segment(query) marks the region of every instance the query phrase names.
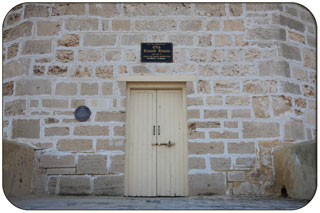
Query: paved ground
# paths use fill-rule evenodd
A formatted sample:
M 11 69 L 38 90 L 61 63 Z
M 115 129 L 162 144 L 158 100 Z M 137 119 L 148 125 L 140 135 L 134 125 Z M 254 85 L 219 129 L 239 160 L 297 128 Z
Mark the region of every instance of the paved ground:
M 298 209 L 306 205 L 309 202 L 305 200 L 297 200 L 285 198 L 265 197 L 239 197 L 217 196 L 191 197 L 183 198 L 179 197 L 173 198 L 143 198 L 121 197 L 89 196 L 40 196 L 32 195 L 25 198 L 11 198 L 10 201 L 17 207 L 24 209 L 104 209 L 147 209 L 151 210 L 156 209 L 234 209 L 240 210 L 245 209 L 253 209 L 257 210 L 264 209 L 278 210 L 287 209 L 291 210 L 294 209 Z

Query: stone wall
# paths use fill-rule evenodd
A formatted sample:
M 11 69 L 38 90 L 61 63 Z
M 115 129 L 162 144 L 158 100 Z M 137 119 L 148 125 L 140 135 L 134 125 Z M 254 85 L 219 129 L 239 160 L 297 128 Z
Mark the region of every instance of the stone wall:
M 143 4 L 125 3 L 84 4 L 80 3 L 47 4 L 25 3 L 14 8 L 7 14 L 3 27 L 3 136 L 8 139 L 36 145 L 32 189 L 33 193 L 68 194 L 98 194 L 123 195 L 126 94 L 126 84 L 115 81 L 118 76 L 138 74 L 163 75 L 196 74 L 197 80 L 187 84 L 189 164 L 189 182 L 190 194 L 264 194 L 274 193 L 275 185 L 273 155 L 273 148 L 288 143 L 292 143 L 315 139 L 316 135 L 315 117 L 316 113 L 316 25 L 310 11 L 296 4 L 192 3 L 166 4 L 147 3 Z M 140 42 L 172 42 L 174 46 L 174 63 L 164 64 L 155 63 L 147 64 L 140 63 Z M 93 111 L 90 120 L 82 123 L 76 121 L 73 114 L 76 106 L 87 105 Z

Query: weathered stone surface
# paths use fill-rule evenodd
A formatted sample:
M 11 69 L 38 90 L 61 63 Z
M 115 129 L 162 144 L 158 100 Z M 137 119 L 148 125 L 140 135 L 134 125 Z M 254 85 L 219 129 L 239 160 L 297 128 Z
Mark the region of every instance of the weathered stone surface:
M 105 56 L 105 60 L 108 61 L 120 61 L 122 56 L 121 53 L 121 51 L 119 50 L 105 50 L 104 52 Z
M 223 34 L 219 34 L 214 36 L 214 44 L 216 47 L 220 47 L 231 46 L 233 45 L 233 41 L 231 36 L 229 35 Z
M 236 159 L 236 163 L 234 164 L 238 167 L 236 168 L 244 168 L 253 167 L 255 165 L 255 161 L 256 161 L 254 157 L 240 157 Z
M 95 195 L 114 196 L 122 196 L 124 193 L 124 177 L 122 176 L 114 176 L 108 175 L 106 176 L 99 176 L 94 179 L 94 193 Z
M 207 51 L 203 49 L 193 49 L 195 50 L 191 50 L 190 53 L 190 59 L 191 61 L 200 62 L 204 62 L 206 61 Z
M 77 151 L 75 152 L 81 151 L 85 151 L 92 150 L 93 148 L 92 144 L 92 140 L 88 139 L 62 139 L 58 141 L 57 146 L 57 150 L 62 151 Z
M 55 94 L 58 95 L 76 95 L 77 93 L 77 84 L 70 82 L 71 83 L 67 82 L 59 82 L 61 83 L 57 83 L 56 86 Z
M 255 94 L 259 94 L 276 93 L 277 91 L 277 82 L 274 80 L 265 80 L 267 81 L 259 80 L 245 80 L 243 83 L 243 92 Z
M 259 49 L 253 48 L 249 48 L 251 49 L 247 49 L 245 52 L 245 60 L 248 61 L 253 61 L 257 59 L 261 58 L 261 51 Z
M 133 73 L 151 73 L 151 71 L 148 67 L 140 65 L 136 65 L 138 66 L 133 66 L 132 69 Z
M 10 82 L 3 83 L 2 86 L 2 95 L 5 96 L 9 96 L 13 95 L 14 86 L 14 82 L 12 81 L 8 81 Z
M 280 135 L 280 127 L 279 123 L 275 122 L 243 122 L 243 138 L 260 138 L 275 137 L 279 137 Z
M 223 103 L 223 101 L 222 96 L 207 96 L 207 104 L 210 105 L 222 105 Z
M 45 5 L 40 5 L 32 3 L 30 3 L 25 6 L 24 14 L 24 18 L 37 17 L 48 17 L 49 15 L 49 6 Z
M 45 66 L 41 66 L 35 65 L 37 66 L 33 66 L 33 74 L 37 76 L 43 76 L 45 72 L 45 68 L 46 70 Z
M 242 5 L 241 3 L 230 3 L 229 6 L 229 14 L 232 16 L 241 16 L 243 14 Z
M 113 132 L 114 130 L 114 136 L 125 136 L 125 127 L 123 126 L 115 126 Z
M 284 15 L 280 15 L 279 18 L 279 23 L 282 25 L 289 27 L 291 29 L 298 30 L 296 31 L 304 32 L 305 30 L 305 25 L 301 22 L 295 20 L 291 18 L 283 16 Z
M 20 52 L 24 55 L 35 54 L 43 54 L 50 53 L 51 51 L 51 40 L 28 40 L 26 41 L 25 41 L 22 48 L 22 52 Z
M 253 142 L 242 142 L 238 143 L 228 143 L 227 147 L 228 149 L 228 153 L 231 154 L 254 154 L 255 152 L 255 143 Z
M 309 200 L 313 198 L 316 191 L 317 180 L 316 157 L 317 155 L 316 150 L 316 143 L 312 141 L 289 145 L 275 149 L 274 154 L 275 176 L 276 188 L 276 192 L 280 195 L 283 187 L 285 187 L 287 193 L 290 198 L 301 199 L 307 199 Z
M 141 43 L 141 42 L 145 41 L 147 37 L 146 36 L 145 34 L 132 34 L 128 35 L 122 35 L 121 38 L 121 45 L 128 46 L 140 45 Z
M 188 125 L 188 129 L 204 128 L 219 128 L 220 126 L 220 122 L 212 121 L 208 121 L 206 122 L 189 122 Z
M 218 17 L 225 16 L 226 14 L 225 4 L 219 3 L 213 3 L 215 4 L 209 3 L 197 3 L 199 4 L 195 4 L 195 11 L 196 15 L 205 16 L 210 16 L 208 17 L 214 16 Z
M 251 110 L 249 109 L 235 109 L 231 111 L 231 117 L 234 118 L 251 118 Z
M 115 45 L 117 36 L 112 34 L 92 33 L 88 34 L 87 33 L 84 37 L 83 45 L 86 46 L 98 47 L 105 46 L 113 46 Z
M 48 192 L 50 195 L 54 195 L 56 194 L 57 182 L 57 177 L 49 177 L 48 184 Z
M 212 35 L 210 34 L 208 35 L 199 35 L 198 38 L 198 45 L 201 47 L 208 47 L 212 46 Z
M 94 31 L 98 30 L 98 26 L 99 22 L 98 19 L 90 18 L 84 18 L 86 19 L 80 18 L 70 18 L 66 20 L 65 21 L 65 29 L 69 30 L 70 31 Z
M 305 44 L 305 38 L 304 36 L 294 32 L 290 32 L 289 30 L 288 35 L 291 40 L 292 40 L 296 41 L 300 43 Z
M 96 76 L 99 78 L 108 79 L 112 79 L 113 77 L 113 67 L 112 65 L 110 66 L 100 66 L 96 67 Z
M 238 122 L 236 121 L 225 121 L 224 123 L 224 127 L 227 128 L 238 128 Z
M 231 166 L 231 158 L 210 158 L 211 169 L 217 171 L 226 170 L 230 170 Z
M 214 82 L 214 89 L 215 93 L 239 93 L 240 91 L 240 86 L 238 81 L 225 80 L 222 80 Z
M 57 16 L 74 15 L 85 15 L 85 4 L 81 3 L 57 3 L 53 5 L 52 6 L 52 16 Z
M 59 33 L 61 29 L 61 25 L 59 21 L 41 21 L 37 22 L 37 35 L 40 36 L 50 36 L 59 35 Z
M 14 60 L 6 64 L 3 64 L 3 66 L 2 77 L 5 79 L 23 75 L 28 75 L 29 70 L 31 61 L 32 60 L 28 59 L 21 58 L 17 60 Z
M 293 78 L 298 79 L 296 80 L 304 81 L 308 82 L 308 71 L 298 68 L 293 68 Z
M 289 45 L 282 43 L 280 43 L 278 52 L 280 57 L 281 56 L 290 59 L 294 60 L 301 61 L 301 57 L 300 48 L 299 48 L 295 46 Z
M 15 101 L 6 102 L 5 105 L 5 116 L 10 116 L 21 115 L 25 115 L 26 105 L 26 100 L 13 100 Z
M 286 39 L 286 32 L 284 29 L 272 27 L 267 27 L 263 28 L 259 27 L 257 28 L 249 29 L 248 28 L 247 39 L 252 40 L 280 40 L 285 41 Z
M 40 156 L 40 168 L 62 168 L 75 167 L 75 156 L 70 154 L 66 155 L 45 154 L 44 154 Z
M 63 36 L 62 39 L 58 40 L 57 42 L 58 46 L 71 47 L 79 46 L 80 42 L 80 38 L 79 35 L 75 34 L 67 34 Z
M 298 107 L 302 108 L 306 108 L 307 104 L 306 100 L 302 98 L 296 98 L 295 101 L 295 106 Z
M 220 132 L 214 131 L 210 131 L 209 133 L 209 137 L 213 139 L 235 139 L 239 138 L 239 133 L 237 132 L 226 131 Z
M 45 128 L 45 136 L 64 136 L 69 135 L 70 130 L 69 127 L 47 127 L 49 128 Z
M 68 99 L 42 99 L 42 106 L 46 108 L 68 108 Z
M 224 20 L 224 29 L 222 29 L 226 32 L 239 31 L 244 31 L 244 24 L 243 20 Z
M 204 132 L 197 131 L 193 130 L 189 130 L 188 133 L 188 138 L 191 139 L 204 139 L 205 137 L 205 136 Z
M 303 94 L 304 96 L 309 97 L 314 97 L 315 95 L 314 88 L 308 85 L 304 85 L 302 86 Z
M 305 139 L 304 129 L 304 125 L 302 121 L 300 120 L 296 120 L 292 119 L 288 121 L 287 121 L 284 126 L 284 136 L 285 140 L 292 140 L 292 141 Z
M 48 69 L 48 75 L 64 76 L 66 75 L 68 71 L 68 67 L 66 66 L 49 66 Z
M 7 42 L 12 41 L 21 37 L 28 37 L 32 35 L 32 26 L 33 26 L 32 22 L 24 22 L 14 27 L 4 31 L 3 34 L 3 42 Z
M 16 81 L 16 88 L 15 93 L 17 96 L 26 95 L 37 95 L 46 94 L 50 95 L 51 93 L 51 81 L 47 80 L 37 79 L 30 80 L 26 79 L 21 79 Z
M 227 110 L 204 110 L 204 116 L 205 120 L 207 118 L 228 118 L 228 114 Z
M 97 62 L 102 60 L 101 53 L 101 51 L 97 50 L 79 50 L 78 55 L 78 57 L 79 61 L 84 62 Z
M 107 164 L 107 160 L 106 155 L 98 154 L 90 154 L 86 155 L 79 155 L 78 157 L 77 170 L 77 174 L 107 174 L 107 170 L 106 166 Z
M 2 170 L 3 174 L 2 177 L 3 187 L 3 191 L 5 195 L 10 197 L 13 196 L 17 196 L 26 195 L 30 193 L 31 189 L 31 183 L 33 167 L 34 155 L 34 149 L 26 144 L 18 143 L 11 141 L 3 140 L 2 145 L 2 154 L 3 158 L 2 163 Z
M 116 156 L 111 156 L 111 163 L 110 170 L 107 172 L 110 174 L 122 173 L 123 175 L 124 171 L 124 167 L 125 163 L 124 159 L 124 155 L 114 155 Z
M 303 52 L 304 66 L 305 66 L 312 69 L 316 70 L 316 55 L 315 51 L 311 49 L 303 48 Z
M 107 112 L 103 111 L 101 112 L 97 112 L 96 114 L 95 121 L 98 122 L 106 122 L 110 121 L 123 122 L 125 121 L 125 113 L 123 112 Z
M 203 27 L 203 23 L 202 20 L 197 20 L 193 19 L 195 20 L 182 20 L 180 24 L 180 30 L 185 31 L 201 31 Z
M 120 9 L 118 4 L 112 3 L 106 3 L 98 4 L 90 3 L 89 6 L 89 12 L 90 16 L 94 16 L 109 17 L 120 16 Z
M 269 100 L 268 96 L 253 96 L 252 99 L 252 104 L 254 112 L 255 117 L 258 118 L 269 118 L 270 116 L 269 104 Z
M 61 178 L 60 176 L 59 194 L 64 195 L 88 195 L 90 192 L 90 177 L 88 176 L 62 176 Z
M 23 119 L 12 120 L 12 138 L 28 138 L 35 139 L 40 138 L 40 120 L 38 119 L 31 119 L 29 120 Z
M 274 115 L 277 116 L 284 114 L 287 112 L 291 112 L 292 108 L 292 98 L 281 95 L 282 96 L 277 96 L 273 97 L 273 107 Z
M 218 174 L 199 174 L 189 175 L 189 193 L 191 196 L 202 195 L 224 194 L 225 194 L 226 186 L 226 178 L 225 173 L 220 173 Z
M 131 4 L 125 4 L 124 7 L 124 15 L 127 16 L 165 16 L 172 15 L 176 16 L 185 15 L 191 15 L 192 11 L 191 6 L 190 4 L 175 3 L 159 4 L 157 3 L 149 4 L 133 3 Z
M 188 142 L 188 148 L 189 154 L 209 154 L 207 153 L 214 154 L 223 154 L 224 152 L 224 143 L 222 142 L 218 142 L 202 143 Z
M 45 123 L 48 124 L 59 123 L 59 120 L 51 117 L 45 119 Z
M 206 163 L 204 158 L 198 158 L 194 157 L 192 158 L 188 158 L 188 166 L 189 170 L 196 169 L 205 169 L 206 167 Z
M 246 10 L 249 11 L 267 11 L 282 10 L 282 5 L 277 3 L 258 3 L 260 4 L 252 3 L 246 3 Z
M 7 58 L 8 59 L 15 58 L 13 57 L 17 56 L 19 48 L 19 43 L 16 43 L 12 44 L 12 45 L 8 47 Z
M 210 82 L 203 80 L 198 80 L 197 85 L 197 92 L 200 93 L 210 93 Z
M 124 143 L 123 139 L 97 139 L 96 148 L 96 150 L 109 150 L 107 151 L 114 150 L 119 150 L 124 151 Z
M 7 26 L 12 25 L 18 23 L 21 19 L 22 15 L 19 13 L 12 13 L 8 15 L 7 14 L 6 20 Z
M 50 175 L 74 175 L 75 173 L 75 168 L 48 168 L 47 170 L 47 174 Z
M 83 95 L 98 95 L 98 90 L 99 86 L 98 83 L 81 83 L 81 87 L 80 94 Z
M 169 41 L 176 44 L 177 45 L 192 46 L 193 44 L 194 36 L 192 35 L 179 34 L 175 34 L 173 35 L 169 35 L 168 38 Z
M 94 125 L 96 126 L 78 126 L 74 128 L 74 135 L 85 136 L 108 136 L 109 134 L 109 127 L 107 126 L 100 126 Z
M 211 20 L 207 22 L 206 29 L 208 31 L 220 31 L 220 22 L 216 20 Z
M 315 126 L 316 126 L 316 111 L 311 109 L 312 110 L 305 111 L 304 114 L 304 123 L 308 125 Z
M 227 96 L 225 99 L 225 101 L 227 105 L 238 106 L 246 106 L 250 104 L 250 97 L 248 96 Z
M 255 75 L 255 67 L 251 65 L 240 65 L 237 64 L 233 65 L 223 65 L 222 68 L 221 75 L 226 76 L 248 76 Z M 239 59 L 234 59 L 236 60 L 240 59 L 237 57 L 235 57 Z
M 71 50 L 56 50 L 56 60 L 63 63 L 73 62 L 74 60 L 74 52 Z
M 200 118 L 200 111 L 198 110 L 187 110 L 187 118 L 189 119 L 196 118 Z
M 131 23 L 130 19 L 114 19 L 116 20 L 112 20 L 112 30 L 115 31 L 130 31 L 131 29 Z
M 289 64 L 285 61 L 265 61 L 259 63 L 259 74 L 262 76 L 279 76 L 290 77 L 290 69 Z
M 281 84 L 282 88 L 282 92 L 285 93 L 286 93 L 299 94 L 297 95 L 301 94 L 301 91 L 299 85 L 294 83 L 288 82 L 282 82 Z
M 135 30 L 138 31 L 157 31 L 163 32 L 176 30 L 177 28 L 177 24 L 175 20 L 173 19 L 159 19 L 155 20 L 139 20 L 135 21 Z
M 228 174 L 228 182 L 233 182 L 238 181 L 236 182 L 241 181 L 245 181 L 246 177 L 245 179 L 245 172 L 243 171 L 229 171 Z

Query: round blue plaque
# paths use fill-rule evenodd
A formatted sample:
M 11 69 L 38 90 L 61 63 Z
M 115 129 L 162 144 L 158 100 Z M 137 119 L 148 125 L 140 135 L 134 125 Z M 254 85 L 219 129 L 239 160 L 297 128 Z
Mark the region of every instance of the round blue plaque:
M 89 108 L 85 106 L 80 106 L 75 110 L 74 114 L 76 119 L 77 120 L 81 122 L 87 121 L 90 117 L 91 116 L 91 112 Z

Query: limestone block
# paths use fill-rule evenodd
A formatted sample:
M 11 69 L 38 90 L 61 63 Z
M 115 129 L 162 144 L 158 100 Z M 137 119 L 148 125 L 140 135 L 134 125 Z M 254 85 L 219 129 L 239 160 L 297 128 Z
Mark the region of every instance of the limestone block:
M 300 48 L 299 48 L 295 46 L 289 45 L 282 43 L 280 43 L 278 52 L 279 56 L 285 57 L 285 58 L 294 60 L 301 61 L 301 57 Z
M 222 142 L 214 142 L 204 143 L 188 142 L 188 146 L 189 154 L 224 154 L 224 143 Z
M 80 16 L 81 15 L 85 15 L 85 4 L 81 3 L 71 3 L 73 4 L 65 3 L 57 3 L 53 5 L 52 6 L 52 16 L 59 16 L 72 15 L 76 15 Z
M 243 14 L 242 5 L 241 3 L 230 3 L 229 6 L 229 12 L 230 16 L 241 16 Z
M 59 123 L 59 120 L 52 117 L 47 118 L 45 119 L 45 123 L 48 124 Z
M 212 35 L 210 34 L 208 35 L 199 35 L 198 38 L 198 45 L 201 47 L 211 47 L 212 45 Z
M 277 81 L 273 80 L 247 80 L 243 81 L 243 92 L 247 93 L 256 94 L 261 94 L 276 93 L 277 91 Z
M 186 50 L 184 49 L 174 49 L 173 52 L 173 61 L 176 62 L 186 62 Z M 191 41 L 192 44 L 193 42 L 193 40 L 189 40 Z
M 190 46 L 194 46 L 193 45 L 194 36 L 193 35 L 179 34 L 173 34 L 175 35 L 170 35 L 168 36 L 168 40 L 176 45 Z
M 229 171 L 228 174 L 228 182 L 232 182 L 236 181 L 237 182 L 241 181 L 245 181 L 245 172 L 243 171 Z
M 291 112 L 292 108 L 292 98 L 281 95 L 282 96 L 274 96 L 273 99 L 273 108 L 274 114 L 275 116 L 279 116 L 286 113 L 287 112 Z
M 204 158 L 200 158 L 192 157 L 194 158 L 190 158 L 188 159 L 188 163 L 189 167 L 188 165 L 189 170 L 196 169 L 205 169 L 206 167 L 206 163 Z
M 25 55 L 34 54 L 43 54 L 50 53 L 51 51 L 51 40 L 26 40 L 23 45 L 21 54 Z
M 208 81 L 202 80 L 198 80 L 197 85 L 197 92 L 200 93 L 210 93 L 210 82 Z
M 121 55 L 121 51 L 119 50 L 105 50 L 104 52 L 105 56 L 105 60 L 108 61 L 120 61 L 122 56 Z
M 113 67 L 112 65 L 108 65 L 106 66 L 100 66 L 96 67 L 96 75 L 98 78 L 107 79 L 113 79 L 113 71 L 114 73 Z
M 63 76 L 65 76 L 66 75 L 68 71 L 68 67 L 66 66 L 49 66 L 48 69 L 48 75 Z
M 229 35 L 223 34 L 219 34 L 214 36 L 214 44 L 216 47 L 220 47 L 231 46 L 233 45 L 233 41 L 231 36 Z
M 188 129 L 204 128 L 220 128 L 220 122 L 212 121 L 209 121 L 205 122 L 192 122 L 188 123 Z
M 44 66 L 40 66 L 36 65 L 34 66 L 33 67 L 33 74 L 36 76 L 43 76 L 45 72 L 46 67 Z
M 97 174 L 107 174 L 107 169 L 106 167 L 107 163 L 107 159 L 105 155 L 99 154 L 89 154 L 87 155 L 79 155 L 78 157 L 77 170 L 77 174 L 92 174 L 90 175 Z
M 47 170 L 47 174 L 50 175 L 74 175 L 75 173 L 75 168 L 48 168 Z
M 62 151 L 74 151 L 78 152 L 79 151 L 83 151 L 92 150 L 93 148 L 92 144 L 92 140 L 88 139 L 60 139 L 57 144 L 57 150 Z
M 196 62 L 204 62 L 206 61 L 207 51 L 203 49 L 192 49 L 194 50 L 190 50 L 190 60 Z
M 107 17 L 111 17 L 120 16 L 120 9 L 118 4 L 112 3 L 106 3 L 98 4 L 90 3 L 89 6 L 89 12 L 90 16 L 96 16 Z
M 51 93 L 51 81 L 47 80 L 37 79 L 28 80 L 30 79 L 21 79 L 16 81 L 16 88 L 15 93 L 17 96 L 26 95 L 37 95 L 46 94 L 50 95 Z
M 220 21 L 216 20 L 209 20 L 208 22 L 207 20 L 206 29 L 208 31 L 220 31 Z
M 210 158 L 211 169 L 217 171 L 226 170 L 230 170 L 231 166 L 231 158 Z
M 75 167 L 75 156 L 70 154 L 66 155 L 62 155 L 46 154 L 42 154 L 40 158 L 40 168 L 62 168 Z
M 83 95 L 98 95 L 98 90 L 99 86 L 98 83 L 81 83 L 81 87 L 80 94 Z
M 117 150 L 124 151 L 124 140 L 122 139 L 97 139 L 96 146 L 96 150 Z
M 32 35 L 32 26 L 33 26 L 32 22 L 27 21 L 29 22 L 24 22 L 14 27 L 4 31 L 3 34 L 3 42 L 7 42 L 15 40 L 21 37 L 28 37 Z
M 24 18 L 37 17 L 48 17 L 49 15 L 49 6 L 45 5 L 39 5 L 31 3 L 30 5 L 30 3 L 25 6 L 24 14 Z
M 275 122 L 243 122 L 243 138 L 260 138 L 275 137 L 279 137 L 280 135 L 280 127 L 279 123 Z
M 116 176 L 109 175 L 105 176 L 99 176 L 94 179 L 94 190 L 93 190 L 95 195 L 114 196 L 122 196 L 124 193 L 124 177 L 122 176 Z
M 269 97 L 267 96 L 253 96 L 252 99 L 252 104 L 254 112 L 255 117 L 258 118 L 268 118 L 270 117 L 269 102 Z
M 197 131 L 193 130 L 189 130 L 188 133 L 188 138 L 191 139 L 204 139 L 205 137 L 205 136 L 204 132 Z
M 45 128 L 45 136 L 62 136 L 69 135 L 70 130 L 69 127 L 47 127 L 49 128 Z
M 79 50 L 78 55 L 78 60 L 82 62 L 97 62 L 102 60 L 101 54 L 102 55 L 101 51 L 97 50 Z
M 19 43 L 15 43 L 13 44 L 8 47 L 7 55 L 7 59 L 10 59 L 15 57 L 16 56 L 17 56 L 19 48 Z
M 133 73 L 151 73 L 151 71 L 148 67 L 140 65 L 135 65 L 137 66 L 133 66 L 132 69 Z
M 135 30 L 138 31 L 151 31 L 162 32 L 173 31 L 177 29 L 177 25 L 176 20 L 172 19 L 159 19 L 155 20 L 139 20 L 135 21 Z
M 29 70 L 31 61 L 30 59 L 19 58 L 21 59 L 9 61 L 11 62 L 4 64 L 3 65 L 3 78 L 6 79 L 18 76 L 24 75 L 28 75 Z
M 208 105 L 222 105 L 223 103 L 223 101 L 222 96 L 207 96 L 207 100 L 206 101 Z
M 238 139 L 239 137 L 239 133 L 237 132 L 226 131 L 220 132 L 214 131 L 210 131 L 209 133 L 209 137 L 213 139 Z
M 48 182 L 48 192 L 50 195 L 54 195 L 56 194 L 57 182 L 57 177 L 49 177 Z
M 243 20 L 224 20 L 224 29 L 222 29 L 226 32 L 239 31 L 244 31 L 244 24 Z
M 299 34 L 294 32 L 290 32 L 289 30 L 288 35 L 291 40 L 292 40 L 296 41 L 300 43 L 305 44 L 305 39 L 304 35 Z
M 309 110 L 305 112 L 304 113 L 304 123 L 308 125 L 315 126 L 316 126 L 316 111 L 314 110 Z
M 98 122 L 105 122 L 112 121 L 121 122 L 125 122 L 125 113 L 123 112 L 110 112 L 100 111 L 102 112 L 97 112 L 96 114 L 95 121 Z
M 283 93 L 290 93 L 300 95 L 301 93 L 301 91 L 299 85 L 294 83 L 288 82 L 281 82 L 282 90 Z
M 68 99 L 42 99 L 42 106 L 46 108 L 68 108 Z
M 252 3 L 246 3 L 246 10 L 249 11 L 271 11 L 282 10 L 282 5 L 277 3 L 258 3 L 260 4 Z
M 313 98 L 315 95 L 315 93 L 314 88 L 308 85 L 304 85 L 302 86 L 303 94 L 305 97 L 309 97 Z
M 251 48 L 246 50 L 245 51 L 245 60 L 248 61 L 253 61 L 257 59 L 260 59 L 262 54 L 261 55 L 261 51 L 259 49 Z
M 56 86 L 55 94 L 58 95 L 76 95 L 77 93 L 77 84 L 73 83 L 63 82 L 59 82 L 61 83 L 57 83 Z
M 75 34 L 67 34 L 63 36 L 61 40 L 60 38 L 57 42 L 58 46 L 70 47 L 74 47 L 79 46 L 80 42 L 80 38 L 79 35 Z
M 238 81 L 228 80 L 219 80 L 221 81 L 214 82 L 214 89 L 215 93 L 239 93 L 240 91 L 240 86 Z
M 204 110 L 204 116 L 205 120 L 207 118 L 228 118 L 228 114 L 227 110 Z
M 12 138 L 26 138 L 35 139 L 40 137 L 40 120 L 38 119 L 31 120 L 33 119 L 28 120 L 22 119 L 12 120 Z
M 104 82 L 102 85 L 102 95 L 113 95 L 113 83 L 109 82 Z
M 256 159 L 251 157 L 239 157 L 238 159 L 237 157 L 235 164 L 237 168 L 243 168 L 254 167 Z
M 70 18 L 66 20 L 65 21 L 65 29 L 71 31 L 94 31 L 98 30 L 98 28 L 99 20 L 94 18 Z
M 113 34 L 94 33 L 89 33 L 91 34 L 85 34 L 83 44 L 85 46 L 97 47 L 106 46 L 113 46 L 115 45 L 117 36 Z
M 180 24 L 180 30 L 185 31 L 201 31 L 203 27 L 203 23 L 202 20 L 198 20 L 195 19 L 191 20 L 182 20 Z
M 149 4 L 133 3 L 131 4 L 129 3 L 124 5 L 124 15 L 127 16 L 172 16 L 191 15 L 192 13 L 191 5 L 187 3 L 177 3 L 157 4 L 158 3 Z
M 187 118 L 189 119 L 196 118 L 200 118 L 200 111 L 198 110 L 187 110 Z
M 228 143 L 227 147 L 228 149 L 228 153 L 231 154 L 255 154 L 255 143 L 253 142 L 245 142 L 235 143 L 231 142 L 233 143 Z
M 290 77 L 290 68 L 288 62 L 284 61 L 277 61 L 271 60 L 273 61 L 264 61 L 259 63 L 259 72 L 260 76 L 279 76 Z
M 71 50 L 56 50 L 56 60 L 59 62 L 66 63 L 75 61 L 74 60 L 74 52 Z
M 114 130 L 114 136 L 125 136 L 125 127 L 123 126 L 115 126 L 113 132 Z
M 140 42 L 146 41 L 147 36 L 145 35 L 147 34 L 131 34 L 129 35 L 122 35 L 121 38 L 121 45 L 126 46 L 130 46 L 139 45 L 142 43 Z
M 305 139 L 304 129 L 304 125 L 302 120 L 298 120 L 292 119 L 288 121 L 284 124 L 284 139 L 287 140 L 292 140 L 292 141 Z
M 314 50 L 306 48 L 303 48 L 303 53 L 302 51 L 303 56 L 304 66 L 305 66 L 312 69 L 316 70 L 316 54 Z
M 62 176 L 60 177 L 59 194 L 64 195 L 88 195 L 90 192 L 90 177 L 88 176 Z
M 295 106 L 298 107 L 302 108 L 306 108 L 307 104 L 306 100 L 302 98 L 296 98 L 295 101 Z
M 116 19 L 112 20 L 112 30 L 115 31 L 130 31 L 131 29 L 131 23 L 130 19 Z
M 116 156 L 111 156 L 111 163 L 110 170 L 107 172 L 110 174 L 120 173 L 124 173 L 124 167 L 125 163 L 124 159 L 124 155 L 114 155 Z
M 290 198 L 301 199 L 306 199 L 311 200 L 316 192 L 317 181 L 316 156 L 316 145 L 315 141 L 310 141 L 308 142 L 303 142 L 282 147 L 276 148 L 274 151 L 274 158 L 276 191 L 279 195 L 284 186 Z
M 5 116 L 10 116 L 21 115 L 25 115 L 26 105 L 26 100 L 15 100 L 13 101 L 9 101 L 5 103 Z
M 226 14 L 225 4 L 221 3 L 213 3 L 215 4 L 209 3 L 197 3 L 199 4 L 195 4 L 195 14 L 200 16 L 217 17 L 225 16 Z
M 238 122 L 236 121 L 225 121 L 224 123 L 224 127 L 227 128 L 238 128 Z
M 248 96 L 227 96 L 225 100 L 225 101 L 227 105 L 236 106 L 246 106 L 250 104 L 250 97 Z
M 278 40 L 285 41 L 286 39 L 286 32 L 285 30 L 281 28 L 271 27 L 256 27 L 258 28 L 248 29 L 247 38 L 249 40 Z
M 6 18 L 7 27 L 8 26 L 13 25 L 17 23 L 21 20 L 22 15 L 19 13 L 10 13 L 12 14 L 8 14 Z
M 94 126 L 78 126 L 74 128 L 74 135 L 83 136 L 109 136 L 109 127 L 107 126 L 100 126 L 96 125 Z
M 289 27 L 291 29 L 295 29 L 293 30 L 299 31 L 303 33 L 305 30 L 305 26 L 302 22 L 294 20 L 294 19 L 280 15 L 279 18 L 279 23 L 282 25 Z
M 189 193 L 191 196 L 202 195 L 206 195 L 221 194 L 225 194 L 226 186 L 226 177 L 225 173 L 220 173 L 216 174 L 199 174 L 189 175 Z
M 13 95 L 14 86 L 14 82 L 12 81 L 8 81 L 10 82 L 3 83 L 2 86 L 2 95 L 5 96 L 9 96 Z
M 38 22 L 37 23 L 37 35 L 40 36 L 50 36 L 59 35 L 61 29 L 61 25 L 59 21 L 40 21 Z

